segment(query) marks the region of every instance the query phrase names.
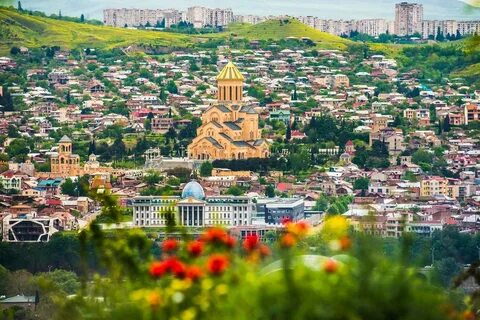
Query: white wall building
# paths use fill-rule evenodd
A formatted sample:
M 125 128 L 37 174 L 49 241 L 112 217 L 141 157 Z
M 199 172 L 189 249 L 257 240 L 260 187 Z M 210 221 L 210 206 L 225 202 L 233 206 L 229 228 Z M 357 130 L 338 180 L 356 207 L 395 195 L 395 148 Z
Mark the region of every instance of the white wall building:
M 422 33 L 423 9 L 423 5 L 415 3 L 402 2 L 395 5 L 395 34 L 399 36 L 409 36 L 417 33 Z

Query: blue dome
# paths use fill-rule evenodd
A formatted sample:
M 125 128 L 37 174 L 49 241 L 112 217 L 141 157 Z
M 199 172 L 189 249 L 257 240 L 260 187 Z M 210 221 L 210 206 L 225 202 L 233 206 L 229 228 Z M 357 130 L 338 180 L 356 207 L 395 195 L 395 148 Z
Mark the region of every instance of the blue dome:
M 193 180 L 188 183 L 185 186 L 182 192 L 182 198 L 187 198 L 192 197 L 199 200 L 204 200 L 205 196 L 205 195 L 204 191 L 202 187 L 197 181 Z

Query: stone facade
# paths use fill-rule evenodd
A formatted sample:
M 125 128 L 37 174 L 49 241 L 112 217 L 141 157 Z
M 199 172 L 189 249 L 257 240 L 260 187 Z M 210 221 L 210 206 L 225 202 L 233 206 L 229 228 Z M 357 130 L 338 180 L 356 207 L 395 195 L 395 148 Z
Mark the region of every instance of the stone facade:
M 52 155 L 51 160 L 51 173 L 57 176 L 76 176 L 81 175 L 82 171 L 83 171 L 80 165 L 80 159 L 79 155 L 72 153 L 72 141 L 65 135 L 59 142 L 58 154 Z
M 242 103 L 243 97 L 243 82 L 244 78 L 237 68 L 230 62 L 223 69 L 217 77 L 218 85 L 218 98 L 219 104 L 213 105 L 202 114 L 202 125 L 197 130 L 197 136 L 188 147 L 188 157 L 192 159 L 204 160 L 209 159 L 234 159 L 265 158 L 269 156 L 269 146 L 267 142 L 261 138 L 261 131 L 258 127 L 259 117 L 257 113 L 253 108 Z

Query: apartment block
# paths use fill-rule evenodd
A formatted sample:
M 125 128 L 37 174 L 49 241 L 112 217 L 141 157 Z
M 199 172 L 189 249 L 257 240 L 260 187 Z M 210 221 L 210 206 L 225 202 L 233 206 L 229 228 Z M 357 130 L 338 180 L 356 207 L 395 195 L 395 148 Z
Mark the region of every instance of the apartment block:
M 399 36 L 409 36 L 418 33 L 422 33 L 423 9 L 423 5 L 415 3 L 402 2 L 395 5 L 395 34 Z

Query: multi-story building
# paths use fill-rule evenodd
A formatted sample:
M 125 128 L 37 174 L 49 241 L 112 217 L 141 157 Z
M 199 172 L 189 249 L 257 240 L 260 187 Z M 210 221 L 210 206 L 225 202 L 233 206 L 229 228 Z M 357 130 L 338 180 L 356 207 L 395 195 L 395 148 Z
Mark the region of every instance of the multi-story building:
M 477 104 L 472 103 L 468 103 L 464 105 L 465 122 L 468 126 L 469 122 L 476 121 L 480 121 L 480 106 Z
M 423 39 L 427 39 L 430 37 L 436 38 L 439 32 L 443 34 L 445 37 L 449 35 L 456 35 L 458 30 L 458 22 L 454 20 L 423 20 L 422 25 L 422 30 L 421 34 Z
M 457 23 L 457 27 L 461 35 L 476 34 L 480 34 L 480 20 L 475 20 L 477 21 L 458 21 Z
M 29 214 L 27 215 L 19 215 L 9 214 L 2 220 L 3 228 L 2 227 L 3 235 L 3 241 L 10 242 L 47 242 L 53 234 L 61 229 L 61 225 L 58 218 L 48 217 L 37 217 Z
M 208 24 L 215 27 L 223 27 L 228 25 L 232 23 L 233 21 L 233 13 L 232 9 L 224 9 L 217 8 L 213 9 L 209 9 L 208 14 Z
M 229 62 L 222 70 L 217 77 L 218 85 L 218 91 L 217 95 L 219 104 L 213 105 L 202 114 L 202 124 L 197 130 L 197 136 L 188 147 L 187 151 L 189 159 L 196 159 L 200 160 L 211 159 L 235 159 L 264 158 L 269 156 L 269 145 L 261 136 L 261 131 L 258 126 L 259 116 L 257 112 L 250 106 L 243 104 L 243 76 L 233 63 Z
M 259 16 L 255 15 L 234 15 L 233 20 L 235 22 L 242 23 L 257 24 L 266 21 L 266 17 Z
M 111 8 L 104 10 L 104 24 L 107 25 L 117 27 L 133 27 L 142 25 L 143 26 L 149 24 L 153 27 L 161 24 L 168 28 L 173 24 L 176 24 L 183 20 L 182 12 L 175 9 L 125 9 L 127 8 L 115 9 Z
M 303 219 L 305 216 L 304 204 L 304 200 L 299 198 L 268 198 L 266 199 L 258 199 L 256 204 L 256 208 L 257 214 L 256 218 L 260 220 L 264 220 L 268 224 L 281 224 L 282 222 L 287 220 L 292 221 L 297 221 Z
M 186 16 L 186 20 L 191 23 L 192 23 L 195 28 L 201 28 L 206 26 L 221 27 L 226 26 L 234 21 L 234 17 L 232 9 L 222 9 L 218 8 L 212 9 L 204 7 L 196 6 L 187 9 Z
M 395 5 L 395 34 L 399 36 L 409 36 L 418 33 L 422 33 L 423 9 L 423 5 L 415 3 L 402 2 Z
M 420 183 L 420 196 L 423 197 L 432 197 L 438 195 L 447 195 L 448 191 L 447 189 L 448 183 L 448 179 L 436 176 L 435 176 L 431 177 L 427 177 L 421 180 Z
M 353 24 L 355 29 L 354 31 L 372 36 L 378 36 L 381 34 L 385 34 L 390 32 L 388 23 L 389 22 L 384 19 L 361 19 L 363 20 L 358 20 Z
M 8 170 L 0 174 L 0 189 L 3 190 L 14 190 L 19 191 L 23 188 L 21 188 L 22 184 L 22 179 L 20 175 L 16 175 L 13 171 Z
M 209 17 L 208 8 L 197 6 L 193 7 L 189 7 L 187 10 L 186 15 L 186 21 L 192 24 L 196 28 L 200 28 L 204 27 L 207 23 Z
M 252 218 L 255 206 L 250 198 L 243 196 L 206 196 L 202 187 L 197 181 L 192 181 L 184 186 L 181 197 L 175 196 L 164 197 L 150 196 L 140 196 L 133 198 L 133 225 L 141 227 L 157 227 L 165 226 L 174 221 L 178 225 L 189 227 L 205 227 L 218 225 L 229 226 L 242 226 L 251 225 Z

